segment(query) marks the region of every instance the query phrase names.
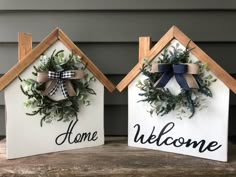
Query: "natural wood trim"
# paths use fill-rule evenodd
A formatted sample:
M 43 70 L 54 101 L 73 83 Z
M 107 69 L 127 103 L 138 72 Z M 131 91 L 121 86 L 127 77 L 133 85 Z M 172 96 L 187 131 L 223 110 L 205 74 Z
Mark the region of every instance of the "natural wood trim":
M 202 50 L 193 42 L 191 40 L 190 47 L 190 48 L 194 48 L 191 52 L 191 53 L 204 63 L 207 63 L 209 67 L 210 70 L 228 87 L 235 93 L 236 93 L 236 80 L 230 75 L 220 66 L 209 56 Z M 189 38 L 182 32 L 176 27 L 175 27 L 174 31 L 174 35 L 177 40 L 183 45 L 186 46 L 187 44 L 191 39 Z
M 139 63 L 135 65 L 129 73 L 120 81 L 116 87 L 117 88 L 119 92 L 123 91 L 136 76 L 140 73 L 140 69 L 142 65 L 141 66 L 141 62 L 139 62 Z
M 148 53 L 150 49 L 151 42 L 151 38 L 149 36 L 147 37 L 139 37 L 139 62 L 142 62 L 144 57 L 147 57 Z
M 32 34 L 28 33 L 20 32 L 18 34 L 18 61 L 22 60 L 32 49 Z
M 174 35 L 174 27 L 173 27 L 157 42 L 151 50 L 147 53 L 149 61 L 153 60 L 156 55 L 160 52 L 161 52 L 164 47 L 173 39 Z M 140 73 L 141 63 L 140 64 L 138 63 L 119 83 L 116 87 L 120 92 L 124 90 L 135 77 Z
M 74 52 L 82 57 L 82 61 L 87 64 L 87 68 L 92 72 L 97 79 L 101 81 L 101 82 L 110 92 L 114 91 L 115 87 L 110 81 L 97 67 L 80 49 L 73 43 L 63 31 L 59 29 L 58 32 L 58 37 L 59 39 L 65 46 L 74 51 Z
M 14 79 L 27 67 L 35 60 L 49 47 L 55 42 L 59 39 L 63 44 L 76 53 L 82 56 L 83 60 L 87 65 L 88 69 L 94 74 L 96 78 L 100 80 L 103 85 L 111 92 L 116 88 L 101 71 L 97 68 L 95 64 L 91 62 L 89 58 L 68 38 L 59 28 L 57 28 L 53 31 L 41 42 L 30 52 L 24 57 L 22 57 L 20 61 L 0 79 L 0 91 L 2 90 Z
M 20 60 L 20 62 L 19 62 L 4 75 L 0 79 L 0 91 L 1 91 L 11 82 L 26 68 L 35 60 L 49 47 L 58 39 L 58 29 L 56 29 L 53 31 L 33 49 L 30 53 Z
M 202 62 L 208 63 L 210 70 L 228 87 L 235 93 L 236 93 L 236 80 L 231 76 L 220 66 L 210 57 L 203 51 L 193 42 L 191 42 L 190 45 L 191 48 L 195 48 L 191 52 Z M 149 61 L 152 61 L 155 57 L 155 56 L 159 54 L 170 41 L 174 38 L 176 38 L 182 45 L 186 46 L 190 39 L 182 32 L 175 26 L 172 26 L 168 32 L 161 38 L 149 52 L 148 57 Z M 117 89 L 121 92 L 124 88 L 128 86 L 131 81 L 139 74 L 140 70 L 139 71 L 140 66 L 137 64 L 125 77 L 117 86 Z
M 148 58 L 149 58 L 149 61 L 152 61 L 155 57 L 157 55 L 164 49 L 169 42 L 171 42 L 171 41 L 174 37 L 174 30 L 175 26 L 172 26 L 162 38 L 161 36 L 161 38 L 153 47 L 150 51 Z

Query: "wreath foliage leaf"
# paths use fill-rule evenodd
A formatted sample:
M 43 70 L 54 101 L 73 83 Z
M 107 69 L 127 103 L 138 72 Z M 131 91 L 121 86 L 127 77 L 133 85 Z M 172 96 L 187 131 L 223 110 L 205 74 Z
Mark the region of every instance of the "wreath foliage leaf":
M 205 106 L 200 103 L 205 100 L 203 95 L 210 97 L 214 96 L 209 88 L 213 82 L 217 81 L 212 74 L 208 72 L 209 70 L 207 64 L 204 64 L 199 61 L 195 62 L 191 61 L 189 57 L 191 50 L 194 50 L 194 48 L 189 48 L 190 41 L 189 41 L 184 51 L 179 47 L 179 43 L 176 44 L 176 46 L 170 46 L 172 50 L 164 49 L 163 51 L 155 62 L 160 63 L 170 64 L 189 63 L 196 63 L 199 65 L 200 71 L 198 75 L 193 75 L 198 84 L 199 89 L 195 89 L 187 90 L 181 89 L 180 93 L 177 95 L 172 94 L 168 88 L 158 88 L 154 87 L 154 83 L 162 76 L 162 73 L 154 73 L 150 71 L 152 64 L 146 57 L 140 70 L 143 75 L 147 77 L 145 80 L 141 81 L 139 80 L 136 85 L 140 90 L 139 96 L 145 97 L 138 102 L 146 102 L 150 104 L 151 108 L 148 112 L 152 115 L 154 113 L 157 115 L 163 116 L 167 114 L 172 111 L 177 111 L 177 117 L 181 119 L 184 115 L 190 118 L 193 117 L 197 109 L 201 109 Z
M 95 77 L 90 74 L 86 73 L 82 79 L 76 80 L 70 80 L 77 95 L 66 99 L 61 100 L 57 101 L 51 99 L 47 96 L 42 95 L 42 91 L 44 91 L 47 83 L 41 83 L 37 82 L 36 78 L 38 72 L 75 70 L 86 70 L 86 65 L 82 63 L 80 55 L 76 55 L 72 52 L 67 59 L 65 56 L 63 49 L 58 51 L 54 50 L 50 57 L 44 54 L 40 56 L 40 62 L 38 66 L 33 66 L 34 70 L 32 73 L 33 77 L 26 79 L 18 78 L 21 82 L 20 88 L 23 94 L 28 97 L 24 103 L 25 107 L 31 108 L 32 112 L 26 114 L 30 116 L 34 116 L 38 114 L 42 117 L 41 118 L 40 125 L 43 126 L 43 122 L 50 123 L 54 120 L 61 121 L 69 121 L 74 118 L 78 119 L 77 114 L 80 111 L 81 105 L 90 105 L 89 95 L 96 95 L 96 93 L 90 86 L 91 83 L 96 81 Z

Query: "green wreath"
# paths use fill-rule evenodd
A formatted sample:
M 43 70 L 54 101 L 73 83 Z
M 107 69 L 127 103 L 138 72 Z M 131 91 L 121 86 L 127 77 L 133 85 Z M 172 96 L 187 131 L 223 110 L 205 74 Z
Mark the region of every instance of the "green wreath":
M 83 73 L 87 67 L 81 61 L 81 56 L 76 55 L 72 52 L 69 57 L 65 57 L 63 50 L 58 51 L 54 50 L 51 56 L 43 55 L 40 56 L 40 62 L 38 66 L 34 66 L 35 72 L 32 72 L 35 78 L 23 79 L 19 78 L 22 84 L 20 86 L 22 93 L 27 96 L 28 100 L 24 103 L 25 107 L 34 109 L 31 113 L 25 113 L 30 116 L 38 115 L 36 114 L 42 115 L 40 123 L 41 127 L 43 124 L 43 122 L 50 123 L 54 120 L 61 121 L 69 121 L 74 118 L 77 118 L 77 114 L 80 110 L 81 104 L 90 105 L 89 94 L 96 95 L 95 91 L 89 87 L 90 83 L 96 81 L 95 77 L 87 73 Z M 62 89 L 62 92 L 65 98 L 61 100 L 57 101 L 50 98 L 49 95 L 53 95 L 58 89 Z M 50 79 L 46 79 L 49 77 L 49 73 L 53 73 L 52 75 L 56 78 Z M 78 79 L 74 79 L 76 73 L 79 73 L 81 77 Z M 44 80 L 47 82 L 42 82 L 38 80 Z M 70 91 L 69 93 L 68 88 Z
M 165 49 L 157 61 L 154 61 L 155 65 L 163 65 L 168 64 L 168 66 L 176 66 L 180 65 L 191 64 L 198 65 L 199 70 L 198 74 L 191 74 L 196 83 L 198 87 L 193 89 L 183 89 L 181 86 L 181 90 L 178 95 L 174 95 L 168 88 L 162 87 L 157 87 L 156 83 L 160 83 L 160 81 L 165 73 L 166 72 L 155 72 L 151 71 L 154 64 L 152 64 L 145 58 L 141 69 L 141 73 L 148 77 L 142 82 L 139 80 L 136 85 L 142 92 L 138 94 L 145 98 L 138 102 L 146 102 L 150 104 L 152 108 L 148 111 L 151 115 L 155 113 L 162 116 L 167 114 L 172 111 L 177 111 L 177 118 L 187 117 L 191 118 L 195 113 L 197 109 L 202 109 L 207 106 L 202 103 L 206 100 L 203 96 L 204 95 L 209 97 L 213 96 L 211 91 L 208 87 L 217 80 L 209 72 L 207 65 L 200 62 L 194 62 L 189 59 L 189 55 L 191 50 L 189 47 L 190 40 L 185 50 L 180 49 L 178 42 L 175 47 L 172 45 L 173 51 Z

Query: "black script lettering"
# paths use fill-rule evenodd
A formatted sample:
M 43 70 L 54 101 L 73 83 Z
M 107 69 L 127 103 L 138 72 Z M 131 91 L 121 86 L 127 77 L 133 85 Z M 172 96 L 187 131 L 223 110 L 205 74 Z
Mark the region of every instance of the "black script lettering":
M 172 137 L 168 137 L 164 140 L 163 141 L 160 145 L 158 140 L 157 145 L 158 146 L 160 146 L 164 144 L 167 145 L 171 145 L 172 144 L 174 139 Z M 170 140 L 169 142 L 167 141 Z M 172 140 L 172 141 L 171 142 L 171 140 Z
M 69 125 L 66 132 L 62 133 L 56 137 L 55 142 L 57 145 L 61 145 L 65 143 L 66 139 L 67 140 L 69 144 L 77 143 L 88 141 L 88 142 L 92 141 L 96 141 L 98 139 L 97 135 L 97 131 L 93 132 L 94 133 L 88 132 L 80 133 L 76 134 L 76 137 L 75 135 L 74 140 L 72 136 L 74 128 L 78 121 L 78 119 L 77 118 L 75 122 L 72 120 Z
M 184 143 L 184 139 L 185 138 L 181 137 L 177 139 L 176 138 L 173 142 L 173 145 L 176 147 L 181 147 L 185 142 Z M 178 142 L 179 144 L 180 145 L 177 144 Z
M 140 130 L 140 126 L 141 125 L 137 124 L 134 126 L 134 128 L 137 127 L 137 131 L 135 136 L 134 139 L 135 143 L 136 142 L 140 141 L 141 144 L 144 144 L 148 142 L 151 144 L 154 143 L 155 141 L 154 139 L 154 142 L 151 141 L 151 140 L 156 138 L 156 135 L 153 135 L 155 128 L 154 126 L 153 129 L 149 137 L 145 142 L 144 138 L 144 134 L 140 135 L 140 137 L 138 137 Z
M 96 141 L 98 137 L 95 136 L 97 136 L 97 132 L 94 132 L 92 135 L 91 132 L 90 132 L 88 133 L 77 134 L 74 140 L 74 143 L 83 142 L 81 141 L 86 141 L 86 139 L 89 141 Z
M 186 147 L 190 147 L 192 145 L 193 148 L 196 148 L 199 144 L 199 152 L 201 153 L 205 151 L 207 149 L 203 150 L 203 149 L 206 142 L 205 140 L 202 140 L 198 142 L 196 141 L 192 141 L 191 139 L 187 139 L 189 140 L 185 142 L 186 146 Z
M 210 142 L 209 145 L 207 146 L 207 150 L 209 150 L 209 151 L 214 151 L 220 148 L 222 145 L 217 146 L 218 145 L 218 142 L 215 141 Z M 212 149 L 211 147 L 215 147 L 215 148 Z M 215 146 L 217 146 L 216 148 Z
M 69 135 L 73 132 L 70 131 L 71 127 L 71 126 L 73 122 L 73 119 L 70 123 L 66 132 L 61 134 L 58 136 L 57 137 L 55 141 L 57 145 L 62 145 L 66 140 L 68 136 Z M 59 139 L 62 138 L 61 142 L 60 143 Z
M 174 123 L 172 122 L 171 122 L 166 125 L 165 126 L 161 131 L 158 137 L 158 139 L 156 135 L 154 135 L 155 127 L 154 125 L 151 133 L 147 139 L 145 141 L 144 139 L 145 135 L 143 134 L 142 133 L 139 137 L 140 129 L 140 125 L 138 124 L 135 125 L 134 128 L 137 127 L 137 131 L 134 138 L 134 142 L 136 142 L 136 143 L 140 141 L 141 145 L 142 144 L 150 143 L 149 144 L 157 143 L 158 146 L 160 146 L 159 143 L 161 136 L 169 132 L 174 127 Z M 167 138 L 161 145 L 164 143 L 166 144 L 168 140 Z M 172 126 L 167 129 L 167 128 L 169 125 Z M 168 138 L 173 140 L 173 138 L 170 137 Z
M 173 140 L 173 138 L 171 137 L 166 138 L 163 142 L 159 144 L 160 141 L 162 136 L 166 134 L 172 130 L 174 128 L 175 124 L 172 122 L 170 122 L 166 124 L 160 132 L 160 133 L 157 140 L 157 146 L 160 146 L 164 144 L 167 145 L 171 145 L 172 143 L 173 142 L 168 143 L 166 142 L 170 139 Z
M 198 142 L 197 141 L 193 141 L 190 139 L 188 141 L 185 142 L 186 145 L 186 147 L 190 147 L 192 145 L 193 148 L 196 148 L 199 145 L 199 151 L 201 153 L 205 152 L 207 149 L 208 151 L 214 151 L 218 149 L 223 145 L 219 145 L 219 146 L 217 146 L 218 145 L 218 142 L 215 141 L 210 142 L 206 147 L 204 147 L 206 143 L 206 140 L 202 140 Z M 215 147 L 215 148 L 212 149 L 212 147 Z M 217 147 L 215 147 L 216 145 Z
M 212 141 L 207 144 L 206 140 L 203 139 L 199 141 L 197 141 L 190 139 L 185 140 L 185 138 L 184 137 L 180 137 L 175 139 L 174 138 L 169 136 L 165 137 L 163 136 L 169 133 L 175 126 L 176 125 L 172 122 L 169 122 L 163 127 L 158 136 L 155 135 L 155 126 L 153 126 L 152 130 L 149 135 L 148 134 L 146 138 L 145 135 L 140 133 L 141 129 L 141 125 L 137 124 L 133 127 L 138 129 L 137 130 L 136 133 L 134 137 L 134 142 L 136 143 L 140 142 L 142 144 L 151 144 L 156 143 L 157 146 L 161 146 L 164 145 L 169 146 L 171 145 L 177 148 L 181 147 L 182 146 L 188 148 L 198 148 L 198 150 L 201 154 L 202 153 L 206 151 L 215 151 L 221 147 L 217 141 Z

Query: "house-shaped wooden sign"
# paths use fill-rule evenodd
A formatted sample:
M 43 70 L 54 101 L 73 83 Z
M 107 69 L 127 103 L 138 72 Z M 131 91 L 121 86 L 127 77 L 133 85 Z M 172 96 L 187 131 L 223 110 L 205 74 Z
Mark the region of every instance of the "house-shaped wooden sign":
M 39 154 L 101 145 L 104 144 L 104 86 L 111 92 L 116 88 L 85 54 L 67 37 L 61 29 L 58 28 L 53 31 L 32 50 L 32 38 L 31 34 L 25 33 L 19 33 L 18 40 L 19 44 L 18 46 L 19 62 L 0 79 L 0 90 L 4 89 L 6 114 L 6 140 L 7 158 L 10 159 Z
M 236 81 L 211 58 L 175 26 L 173 26 L 150 50 L 150 37 L 139 37 L 139 62 L 125 77 L 117 86 L 118 91 L 123 91 L 128 85 L 128 145 L 138 147 L 158 150 L 188 155 L 215 160 L 223 161 L 227 161 L 228 137 L 228 122 L 229 100 L 230 88 L 235 94 L 236 90 Z

